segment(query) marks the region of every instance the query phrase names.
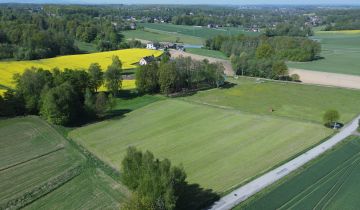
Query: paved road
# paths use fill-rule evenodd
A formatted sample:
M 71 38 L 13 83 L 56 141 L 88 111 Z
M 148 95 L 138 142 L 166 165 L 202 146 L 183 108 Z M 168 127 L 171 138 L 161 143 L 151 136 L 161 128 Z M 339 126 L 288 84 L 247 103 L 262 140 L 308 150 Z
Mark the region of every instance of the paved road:
M 223 197 L 210 208 L 212 210 L 228 210 L 234 207 L 238 204 L 261 190 L 277 181 L 291 172 L 295 170 L 317 157 L 337 144 L 342 141 L 347 137 L 351 135 L 357 128 L 360 115 L 348 124 L 335 135 L 319 145 L 301 155 L 279 167 L 271 171 L 235 190 L 229 194 Z

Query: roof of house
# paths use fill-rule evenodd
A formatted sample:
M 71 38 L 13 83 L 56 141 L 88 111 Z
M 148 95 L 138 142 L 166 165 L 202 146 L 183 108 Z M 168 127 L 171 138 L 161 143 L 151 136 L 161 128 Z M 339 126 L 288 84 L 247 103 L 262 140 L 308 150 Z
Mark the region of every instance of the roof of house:
M 153 56 L 148 56 L 141 58 L 143 59 L 147 62 L 149 62 L 147 63 L 151 62 L 155 60 L 155 57 Z

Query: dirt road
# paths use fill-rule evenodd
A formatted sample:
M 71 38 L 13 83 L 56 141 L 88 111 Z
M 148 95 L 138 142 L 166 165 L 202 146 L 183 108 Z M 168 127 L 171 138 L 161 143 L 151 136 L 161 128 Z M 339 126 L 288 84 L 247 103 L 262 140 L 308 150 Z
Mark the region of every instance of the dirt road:
M 331 86 L 343 87 L 345 88 L 360 89 L 360 76 L 342 74 L 334 73 L 322 72 L 314 71 L 299 69 L 290 68 L 289 71 L 290 74 L 298 74 L 300 77 L 300 79 L 303 83 L 316 84 Z
M 307 163 L 330 149 L 340 142 L 342 141 L 352 134 L 357 128 L 360 115 L 350 123 L 346 126 L 338 133 L 330 138 L 326 141 L 290 161 L 273 170 L 272 170 L 250 182 L 235 190 L 227 195 L 223 197 L 212 206 L 209 210 L 227 210 L 231 209 L 243 201 L 270 185 Z
M 215 62 L 219 62 L 223 64 L 225 69 L 225 74 L 228 76 L 233 76 L 235 75 L 230 61 L 228 60 L 221 59 L 204 56 L 193 54 L 186 52 L 175 50 L 170 50 L 171 56 L 176 58 L 177 57 L 181 56 L 188 57 L 188 56 L 195 60 L 199 60 L 200 61 L 206 59 L 210 61 L 211 63 Z

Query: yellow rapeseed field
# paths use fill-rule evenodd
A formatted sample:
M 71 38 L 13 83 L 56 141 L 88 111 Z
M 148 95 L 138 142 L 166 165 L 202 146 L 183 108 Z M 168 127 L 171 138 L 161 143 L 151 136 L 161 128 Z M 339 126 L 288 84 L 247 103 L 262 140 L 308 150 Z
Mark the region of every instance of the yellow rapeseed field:
M 122 85 L 121 89 L 124 90 L 126 90 L 135 89 L 136 87 L 135 81 L 137 80 L 134 79 L 132 80 L 124 80 L 122 81 Z M 107 91 L 107 88 L 105 86 L 101 86 L 98 90 L 99 91 Z
M 0 96 L 3 96 L 4 94 L 7 90 L 3 89 L 0 89 Z
M 73 69 L 87 69 L 91 63 L 95 62 L 100 64 L 103 70 L 107 68 L 107 66 L 111 64 L 111 60 L 113 55 L 117 55 L 120 59 L 123 65 L 123 69 L 127 69 L 134 68 L 139 61 L 142 57 L 154 55 L 156 58 L 162 54 L 162 51 L 151 50 L 145 49 L 124 49 L 126 50 L 121 50 L 88 54 L 74 55 L 62 56 L 53 58 L 37 60 L 29 61 L 10 61 L 0 62 L 0 84 L 9 87 L 14 87 L 12 78 L 15 73 L 21 73 L 27 68 L 31 68 L 32 66 L 50 70 L 57 67 L 57 68 L 62 69 L 68 68 Z

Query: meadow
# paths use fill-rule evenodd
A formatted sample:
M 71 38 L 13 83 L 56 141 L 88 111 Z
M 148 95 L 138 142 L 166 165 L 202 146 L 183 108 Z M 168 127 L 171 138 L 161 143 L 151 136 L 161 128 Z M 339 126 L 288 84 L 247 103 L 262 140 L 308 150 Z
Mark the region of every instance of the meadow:
M 319 124 L 267 116 L 261 116 L 243 113 L 236 110 L 230 110 L 173 99 L 167 99 L 154 102 L 126 114 L 122 118 L 112 119 L 78 128 L 70 132 L 69 136 L 115 168 L 119 168 L 127 147 L 135 146 L 143 150 L 151 150 L 158 158 L 168 158 L 176 165 L 182 164 L 187 172 L 190 183 L 197 183 L 206 188 L 210 188 L 219 193 L 223 193 L 280 163 L 319 142 L 333 132 Z
M 348 140 L 306 166 L 278 183 L 274 185 L 235 208 L 236 210 L 245 209 L 335 209 L 357 209 L 360 204 L 358 197 L 358 190 L 360 186 L 360 137 L 349 137 Z
M 211 57 L 221 59 L 228 60 L 229 58 L 223 53 L 219 51 L 205 49 L 203 48 L 186 48 L 186 52 L 203 56 Z
M 122 184 L 108 176 L 104 172 L 97 168 L 88 166 L 86 162 L 86 158 L 67 141 L 60 133 L 38 117 L 32 116 L 0 120 L 0 152 L 2 155 L 0 162 L 0 208 L 5 210 L 10 201 L 14 205 L 10 208 L 19 208 L 25 206 L 25 209 L 118 209 L 121 204 L 128 196 L 128 191 Z
M 50 187 L 55 185 L 56 179 L 62 176 L 66 177 L 69 170 L 73 169 L 82 164 L 85 160 L 82 156 L 72 149 L 61 135 L 56 132 L 52 127 L 37 117 L 20 117 L 4 120 L 0 120 L 0 131 L 1 135 L 0 142 L 0 152 L 2 155 L 0 162 L 0 207 L 4 207 L 8 202 L 18 198 L 22 198 L 26 194 L 33 192 L 40 193 L 48 188 L 49 186 L 40 190 L 35 190 L 39 187 L 47 183 L 52 183 Z M 28 202 L 36 198 L 31 196 L 27 195 Z
M 58 68 L 63 69 L 67 68 L 74 69 L 87 69 L 91 63 L 96 62 L 100 64 L 103 70 L 107 68 L 107 66 L 111 64 L 113 55 L 117 55 L 121 61 L 123 65 L 123 69 L 130 69 L 136 67 L 136 65 L 142 57 L 153 55 L 157 57 L 163 53 L 159 51 L 143 49 L 125 49 L 127 50 L 122 50 L 103 52 L 87 54 L 73 55 L 63 56 L 53 58 L 37 60 L 27 61 L 4 61 L 0 62 L 0 84 L 9 87 L 14 87 L 12 80 L 14 73 L 22 73 L 26 68 L 37 67 L 50 70 L 54 68 Z
M 85 209 L 83 210 L 92 209 L 119 209 L 122 202 L 126 200 L 129 193 L 127 189 L 107 175 L 99 169 L 89 169 L 66 183 L 61 187 L 37 200 L 24 208 L 28 210 L 53 209 L 63 209 L 72 210 Z
M 323 58 L 315 61 L 302 63 L 290 62 L 288 63 L 289 67 L 309 70 L 330 72 L 335 73 L 342 73 L 347 74 L 360 75 L 360 63 L 359 59 L 360 55 L 360 30 L 355 30 L 353 31 L 331 31 L 327 32 L 323 31 L 317 31 L 315 35 L 312 39 L 320 41 L 322 47 L 322 51 L 321 55 Z
M 207 28 L 207 26 L 199 27 L 201 26 L 193 26 L 179 25 L 160 23 L 142 23 L 138 25 L 145 27 L 143 28 L 146 28 L 156 30 L 169 32 L 174 33 L 191 36 L 198 37 L 205 39 L 211 38 L 218 35 L 233 35 L 242 34 L 256 36 L 260 34 L 261 33 L 252 32 L 248 32 L 243 29 L 244 28 L 238 27 L 233 27 L 211 28 Z
M 349 121 L 359 113 L 360 101 L 360 91 L 337 88 L 333 88 L 310 85 L 297 84 L 293 83 L 286 83 L 267 81 L 256 82 L 254 78 L 240 78 L 236 79 L 230 79 L 229 81 L 237 85 L 231 88 L 214 89 L 200 92 L 192 96 L 183 99 L 199 103 L 211 104 L 231 109 L 239 110 L 250 113 L 283 117 L 314 122 L 318 123 L 322 123 L 322 119 L 324 112 L 330 109 L 338 110 L 341 116 L 340 121 L 344 123 Z M 273 108 L 273 112 L 269 111 Z
M 156 42 L 154 41 L 161 42 L 178 42 L 188 44 L 199 45 L 203 45 L 204 41 L 204 39 L 197 37 L 169 32 L 164 31 L 145 28 L 146 29 L 131 30 L 122 32 L 126 39 L 137 39 Z

